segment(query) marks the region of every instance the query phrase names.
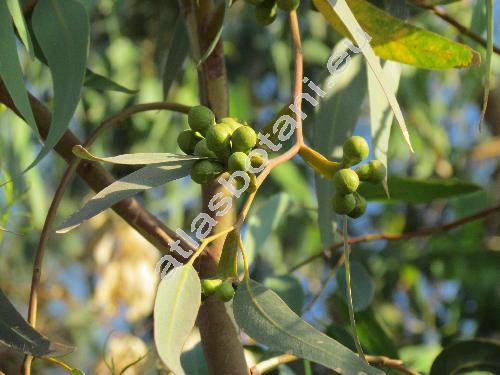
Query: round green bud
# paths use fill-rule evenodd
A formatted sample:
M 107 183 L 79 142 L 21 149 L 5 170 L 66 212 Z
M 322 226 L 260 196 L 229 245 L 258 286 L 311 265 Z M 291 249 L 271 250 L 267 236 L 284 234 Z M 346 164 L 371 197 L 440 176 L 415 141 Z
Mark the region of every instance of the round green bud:
M 230 117 L 226 117 L 221 120 L 221 123 L 225 124 L 231 129 L 231 133 L 232 133 L 238 128 L 244 125 L 240 123 L 235 119 Z
M 344 143 L 343 148 L 343 157 L 342 161 L 345 166 L 351 166 L 357 164 L 368 157 L 369 153 L 369 148 L 368 144 L 364 138 L 359 136 L 352 136 Z
M 231 282 L 227 280 L 226 280 L 218 286 L 215 290 L 215 295 L 221 300 L 225 302 L 226 302 L 230 301 L 233 297 L 235 293 L 234 289 Z
M 205 135 L 209 128 L 215 124 L 215 117 L 213 112 L 207 107 L 200 105 L 191 108 L 188 114 L 188 121 L 189 125 L 192 130 L 197 131 L 203 135 Z
M 178 145 L 181 150 L 187 154 L 193 154 L 195 147 L 199 141 L 204 138 L 199 133 L 194 131 L 190 129 L 186 129 L 179 133 L 177 140 Z
M 258 24 L 262 26 L 266 26 L 272 23 L 276 19 L 277 15 L 277 8 L 275 0 L 264 0 L 264 1 L 256 5 L 255 10 L 255 16 Z
M 194 155 L 202 157 L 215 158 L 216 158 L 216 154 L 208 148 L 207 144 L 206 139 L 201 139 L 196 145 L 194 151 Z
M 367 204 L 365 199 L 359 194 L 358 193 L 354 193 L 354 195 L 356 202 L 354 209 L 348 213 L 348 216 L 355 219 L 360 217 L 365 213 Z
M 371 172 L 371 177 L 369 181 L 369 182 L 374 183 L 378 183 L 382 182 L 385 178 L 387 173 L 386 168 L 382 162 L 378 160 L 372 160 L 367 164 L 369 164 Z
M 201 281 L 201 285 L 202 291 L 206 296 L 211 295 L 215 293 L 216 288 L 220 285 L 221 285 L 222 281 L 221 279 L 202 279 Z
M 218 175 L 223 172 L 223 167 L 220 163 L 214 162 L 207 160 L 200 160 L 195 163 L 192 168 L 190 174 L 192 179 L 197 183 L 202 184 L 206 184 L 212 181 Z
M 208 130 L 206 137 L 208 148 L 216 153 L 230 149 L 230 143 L 231 135 L 230 131 L 226 125 L 222 124 L 218 124 Z
M 277 0 L 277 6 L 284 11 L 290 12 L 298 8 L 300 1 L 301 0 Z
M 371 175 L 371 171 L 369 163 L 365 163 L 367 164 L 364 164 L 355 169 L 355 171 L 361 181 L 367 181 L 370 179 Z
M 334 211 L 338 214 L 349 214 L 355 208 L 356 204 L 356 199 L 353 194 L 349 194 L 345 195 L 335 193 L 332 199 L 332 206 Z
M 255 132 L 251 127 L 247 126 L 242 126 L 235 130 L 231 137 L 232 149 L 234 151 L 248 152 L 256 145 L 257 141 L 257 136 Z
M 265 163 L 265 159 L 259 155 L 253 155 L 251 158 L 251 166 L 254 168 L 259 168 Z
M 356 191 L 359 185 L 359 178 L 357 174 L 353 170 L 345 168 L 340 170 L 334 175 L 333 179 L 333 183 L 337 193 L 345 195 Z
M 228 170 L 231 174 L 232 173 L 236 171 L 246 171 L 246 161 L 248 157 L 244 152 L 238 152 L 240 151 L 236 152 L 235 152 L 229 157 L 228 162 Z

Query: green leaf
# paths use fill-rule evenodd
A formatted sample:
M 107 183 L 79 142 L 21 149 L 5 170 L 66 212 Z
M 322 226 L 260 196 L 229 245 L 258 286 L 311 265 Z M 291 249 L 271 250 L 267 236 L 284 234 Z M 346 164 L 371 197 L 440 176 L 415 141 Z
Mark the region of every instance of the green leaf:
M 222 279 L 231 278 L 238 278 L 238 255 L 239 241 L 240 235 L 238 230 L 233 230 L 227 235 L 221 252 L 221 256 L 219 261 L 217 270 L 218 274 Z
M 201 291 L 200 280 L 196 271 L 191 265 L 185 265 L 176 268 L 166 277 L 160 282 L 155 300 L 154 313 L 154 337 L 155 343 L 159 356 L 168 369 L 177 375 L 184 375 L 185 373 L 181 365 L 181 357 L 182 349 L 189 335 L 195 324 L 196 319 L 201 303 Z
M 385 355 L 391 358 L 399 358 L 398 350 L 393 340 L 385 328 L 377 319 L 373 306 L 356 313 L 356 323 L 358 336 L 363 345 L 369 353 L 377 355 Z
M 479 129 L 481 129 L 483 120 L 486 113 L 490 88 L 491 64 L 493 52 L 494 23 L 493 16 L 493 0 L 486 0 L 487 28 L 487 38 L 486 55 L 484 79 L 484 84 L 483 103 L 480 115 L 479 125 Z
M 273 350 L 294 355 L 320 364 L 343 374 L 358 374 L 363 372 L 367 374 L 385 374 L 380 370 L 372 367 L 362 361 L 357 355 L 347 348 L 314 328 L 295 314 L 277 294 L 253 280 L 249 280 L 249 287 L 245 282 L 237 289 L 233 305 L 234 315 L 237 323 L 251 338 Z
M 337 77 L 329 77 L 323 84 L 327 93 L 320 102 L 314 128 L 313 143 L 314 149 L 329 158 L 341 157 L 341 148 L 346 139 L 352 135 L 361 110 L 361 106 L 364 100 L 366 91 L 366 71 L 363 67 L 363 60 L 359 57 L 353 57 L 349 67 Z M 334 191 L 331 181 L 322 178 L 319 174 L 315 172 L 315 186 L 318 203 L 318 221 L 322 243 L 326 247 L 336 241 L 335 229 L 336 225 L 336 216 L 331 207 L 331 203 Z
M 89 47 L 89 20 L 85 7 L 77 0 L 39 0 L 33 12 L 32 19 L 33 30 L 39 45 L 47 61 L 52 76 L 54 93 L 54 103 L 50 129 L 42 149 L 37 157 L 27 170 L 36 165 L 56 144 L 67 129 L 78 103 L 85 73 L 85 68 Z
M 351 279 L 351 284 L 353 304 L 354 311 L 358 312 L 367 308 L 372 302 L 374 295 L 374 285 L 371 277 L 363 265 L 354 261 L 350 263 Z M 347 303 L 347 295 L 346 282 L 345 267 L 341 267 L 335 276 L 339 287 L 339 290 Z
M 405 140 L 411 151 L 413 151 L 404 119 L 397 101 L 393 93 L 388 89 L 385 77 L 379 62 L 365 36 L 359 35 L 362 30 L 356 18 L 351 11 L 345 0 L 336 0 L 332 6 L 331 0 L 313 0 L 315 5 L 320 11 L 325 18 L 333 27 L 337 27 L 341 26 L 347 32 L 347 36 L 351 36 L 363 54 L 369 67 L 373 72 L 391 107 L 397 120 Z M 368 35 L 374 38 L 375 33 L 372 31 L 377 31 L 380 26 L 379 24 L 374 30 L 368 30 Z M 376 12 L 370 9 L 370 11 L 367 15 L 368 20 L 375 16 Z M 384 12 L 375 7 L 376 11 Z M 353 0 L 349 3 L 353 6 Z M 368 3 L 362 2 L 365 6 Z
M 392 123 L 393 121 L 393 115 L 388 102 L 376 80 L 376 78 L 371 70 L 367 69 L 370 115 L 370 120 L 373 152 L 374 158 L 380 160 L 387 169 L 387 156 Z M 383 70 L 387 80 L 388 88 L 392 93 L 396 94 L 399 84 L 401 73 L 401 66 L 397 63 L 388 60 L 384 65 Z M 389 192 L 387 184 L 387 174 L 382 184 L 388 196 Z
M 206 39 L 211 41 L 207 49 L 203 54 L 198 62 L 198 66 L 205 61 L 211 54 L 215 48 L 221 37 L 225 18 L 227 14 L 232 1 L 230 0 L 224 0 L 224 2 L 220 4 L 214 16 L 213 16 L 211 24 L 208 27 L 209 37 Z M 211 37 L 210 31 L 214 34 Z
M 26 89 L 24 85 L 23 73 L 21 67 L 17 51 L 16 39 L 10 16 L 9 9 L 5 1 L 0 1 L 0 76 L 14 103 L 25 120 L 38 137 L 38 131 L 29 101 Z
M 75 145 L 72 149 L 73 154 L 81 159 L 93 161 L 99 161 L 112 164 L 129 165 L 144 165 L 168 163 L 170 162 L 191 161 L 199 160 L 205 158 L 191 155 L 183 155 L 167 153 L 144 153 L 126 154 L 110 157 L 99 157 L 92 154 L 81 145 Z
M 364 31 L 372 38 L 370 43 L 375 53 L 383 59 L 396 61 L 426 69 L 439 69 L 462 68 L 478 65 L 480 60 L 479 54 L 468 46 L 455 42 L 440 35 L 412 25 L 397 18 L 364 0 L 337 0 L 337 4 L 332 7 L 339 9 L 336 16 L 325 7 L 329 0 L 313 0 L 316 5 L 323 13 L 333 27 L 344 36 L 356 39 L 356 29 L 344 21 L 347 14 L 344 5 L 349 7 Z
M 179 17 L 176 23 L 170 45 L 163 66 L 162 76 L 163 86 L 163 97 L 167 98 L 171 87 L 173 83 L 178 76 L 184 62 L 190 50 L 190 44 L 187 30 L 185 26 L 183 17 Z
M 437 357 L 433 363 L 430 371 L 430 375 L 436 375 L 447 374 L 451 375 L 474 371 L 487 371 L 496 374 L 500 373 L 500 341 L 484 339 L 474 339 L 472 340 L 464 341 L 453 344 L 445 348 Z
M 146 166 L 136 171 L 113 183 L 98 193 L 81 208 L 64 221 L 56 232 L 60 233 L 65 233 L 73 229 L 82 223 L 117 203 L 139 193 L 183 177 L 189 174 L 193 161 L 182 161 L 184 162 L 157 164 Z
M 181 356 L 181 364 L 187 374 L 198 375 L 209 375 L 208 369 L 206 361 L 201 343 L 199 343 L 188 351 L 184 351 Z
M 140 90 L 129 89 L 115 82 L 109 78 L 102 75 L 98 74 L 87 68 L 85 72 L 85 79 L 83 85 L 90 88 L 100 91 L 111 91 L 120 92 L 128 94 L 135 94 Z
M 18 0 L 7 0 L 7 5 L 9 9 L 12 19 L 17 30 L 20 38 L 29 54 L 32 59 L 34 56 L 33 46 L 31 40 L 26 24 L 20 4 Z
M 388 185 L 392 196 L 388 199 L 381 184 L 375 185 L 364 183 L 359 187 L 358 192 L 368 200 L 373 201 L 389 201 L 387 202 L 402 201 L 412 203 L 426 203 L 438 199 L 445 199 L 475 192 L 482 190 L 481 187 L 475 184 L 454 179 L 427 179 L 423 180 L 396 176 L 388 176 Z
M 67 354 L 75 349 L 69 346 L 52 342 L 46 337 L 41 334 L 28 324 L 19 313 L 5 295 L 0 289 L 0 342 L 17 351 L 37 357 L 52 356 Z
M 304 305 L 305 297 L 304 292 L 302 286 L 300 282 L 296 277 L 288 275 L 277 277 L 269 277 L 265 279 L 264 285 L 268 288 L 277 293 L 280 298 L 290 307 L 292 311 L 300 316 Z

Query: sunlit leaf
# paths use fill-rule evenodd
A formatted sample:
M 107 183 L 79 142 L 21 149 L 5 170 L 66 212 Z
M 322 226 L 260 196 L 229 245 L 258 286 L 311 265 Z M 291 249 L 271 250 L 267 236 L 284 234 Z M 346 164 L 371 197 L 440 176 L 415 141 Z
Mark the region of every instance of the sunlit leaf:
M 369 67 L 373 72 L 391 107 L 397 120 L 405 140 L 409 147 L 413 151 L 405 122 L 398 103 L 393 93 L 388 89 L 385 76 L 378 60 L 377 59 L 356 18 L 351 11 L 345 0 L 336 0 L 333 5 L 330 0 L 313 0 L 316 6 L 330 24 L 334 27 L 342 26 L 349 36 L 351 36 L 365 58 Z M 370 10 L 367 14 L 370 19 L 376 15 L 372 9 L 366 8 Z M 369 36 L 374 38 L 372 30 L 366 30 Z M 362 8 L 366 5 L 363 1 Z M 377 12 L 379 8 L 374 7 Z M 374 31 L 378 31 L 376 27 Z
M 81 145 L 75 145 L 72 150 L 74 155 L 82 159 L 94 161 L 99 161 L 112 164 L 131 165 L 141 165 L 160 164 L 162 163 L 204 159 L 201 157 L 190 155 L 182 155 L 167 153 L 144 153 L 126 154 L 110 157 L 99 157 L 92 154 Z
M 25 120 L 37 136 L 39 134 L 29 101 L 26 89 L 24 83 L 23 73 L 21 67 L 17 51 L 16 39 L 10 16 L 9 9 L 5 1 L 0 1 L 0 76 L 14 103 Z
M 452 375 L 475 371 L 486 371 L 495 374 L 500 373 L 500 342 L 495 340 L 481 339 L 475 339 L 464 341 L 453 344 L 445 348 L 436 358 L 433 363 L 430 371 L 430 375 L 436 375 L 447 374 Z
M 330 0 L 313 0 L 317 7 L 322 12 L 333 27 L 344 36 L 356 39 L 357 30 L 345 22 L 346 15 L 344 5 L 348 6 L 364 31 L 372 38 L 370 43 L 375 53 L 383 59 L 392 60 L 426 69 L 443 69 L 469 67 L 479 64 L 480 58 L 479 54 L 468 46 L 455 42 L 440 35 L 412 25 L 393 16 L 365 0 L 337 0 L 333 6 L 338 9 L 337 15 L 328 11 L 327 5 Z
M 257 282 L 250 280 L 250 289 L 245 282 L 237 289 L 233 305 L 234 314 L 237 324 L 251 337 L 259 343 L 268 347 L 273 350 L 294 355 L 320 364 L 343 374 L 357 374 L 361 373 L 379 375 L 385 373 L 380 370 L 370 366 L 361 360 L 357 355 L 347 348 L 314 328 L 295 314 L 277 294 Z
M 32 19 L 33 30 L 39 45 L 48 63 L 52 76 L 54 95 L 54 103 L 51 124 L 44 146 L 35 160 L 27 169 L 36 165 L 56 144 L 67 129 L 78 104 L 86 68 L 86 64 L 89 46 L 89 20 L 85 7 L 77 0 L 39 0 L 33 12 Z
M 32 58 L 34 57 L 34 53 L 32 44 L 31 40 L 26 24 L 19 0 L 6 0 L 8 7 L 12 17 L 12 19 L 17 30 L 19 36 L 30 56 Z
M 89 219 L 117 203 L 136 194 L 167 183 L 185 176 L 189 174 L 193 161 L 186 161 L 174 163 L 156 164 L 146 166 L 136 171 L 113 183 L 98 193 L 80 209 L 74 213 L 61 225 L 57 231 L 59 233 L 64 233 L 69 231 Z
M 168 369 L 176 375 L 184 375 L 185 373 L 181 365 L 181 357 L 182 349 L 189 335 L 195 324 L 196 319 L 201 303 L 201 291 L 200 280 L 196 271 L 191 265 L 184 265 L 173 270 L 168 277 L 162 279 L 159 285 L 156 297 L 154 311 L 154 337 L 155 343 L 159 356 Z
M 351 283 L 353 307 L 356 312 L 366 309 L 372 302 L 374 295 L 374 286 L 371 277 L 363 265 L 354 261 L 350 263 L 351 279 Z M 346 281 L 345 268 L 341 267 L 336 275 L 337 282 L 339 286 L 339 290 L 347 303 L 347 296 Z
M 0 289 L 0 342 L 17 351 L 37 357 L 52 356 L 67 354 L 75 349 L 69 346 L 52 342 L 46 337 L 41 334 L 28 324 L 19 313 Z
M 373 201 L 401 201 L 413 203 L 423 203 L 430 202 L 437 199 L 444 199 L 480 191 L 481 187 L 472 183 L 461 181 L 454 179 L 427 179 L 423 180 L 396 176 L 389 176 L 388 181 L 390 188 L 390 198 L 387 197 L 381 184 L 373 185 L 364 182 L 357 191 L 368 200 Z
M 185 22 L 183 18 L 179 17 L 175 25 L 174 31 L 166 57 L 163 64 L 162 78 L 163 82 L 163 97 L 167 98 L 171 87 L 173 83 L 178 77 L 180 71 L 185 60 L 188 55 L 190 48 L 188 34 L 185 26 Z

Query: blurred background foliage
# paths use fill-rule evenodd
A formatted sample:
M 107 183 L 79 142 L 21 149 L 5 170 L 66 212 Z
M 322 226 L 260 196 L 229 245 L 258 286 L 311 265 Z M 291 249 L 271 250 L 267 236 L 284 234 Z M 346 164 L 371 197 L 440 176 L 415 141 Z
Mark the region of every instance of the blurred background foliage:
M 366 306 L 360 306 L 357 318 L 361 341 L 368 353 L 400 357 L 413 369 L 426 373 L 440 349 L 457 340 L 478 337 L 499 338 L 500 328 L 500 219 L 498 213 L 482 221 L 470 223 L 447 234 L 401 241 L 376 241 L 354 245 L 352 257 L 357 265 L 354 277 L 368 295 Z M 112 213 L 105 212 L 69 235 L 51 235 L 45 259 L 38 328 L 49 336 L 77 346 L 77 350 L 64 360 L 94 374 L 119 373 L 126 365 L 147 354 L 145 358 L 125 374 L 148 374 L 161 372 L 152 341 L 152 309 L 158 277 L 153 268 L 161 254 Z M 369 203 L 367 216 L 350 224 L 351 236 L 380 232 L 402 233 L 439 225 L 476 212 L 500 200 L 500 100 L 498 55 L 493 57 L 493 88 L 483 133 L 477 130 L 482 91 L 482 68 L 429 72 L 404 65 L 398 95 L 416 152 L 410 155 L 397 127 L 393 126 L 388 157 L 391 173 L 424 179 L 453 177 L 480 184 L 482 191 L 424 204 L 410 204 L 402 202 Z M 311 323 L 350 346 L 348 321 L 344 304 L 336 253 L 318 259 L 290 273 L 290 268 L 324 248 L 318 228 L 313 174 L 298 159 L 276 168 L 260 192 L 247 226 L 246 242 L 251 251 L 253 277 L 276 290 Z M 83 88 L 82 99 L 70 128 L 82 139 L 105 118 L 131 104 L 163 100 L 162 73 L 165 58 L 178 14 L 176 1 L 132 0 L 86 0 L 92 27 L 89 68 L 139 92 L 134 95 Z M 231 115 L 262 128 L 290 98 L 292 70 L 290 37 L 283 14 L 267 29 L 256 25 L 252 9 L 240 0 L 232 7 L 223 32 L 230 90 Z M 25 316 L 26 312 L 32 264 L 38 238 L 54 190 L 67 165 L 53 153 L 27 174 L 0 190 L 0 226 L 19 233 L 0 232 L 0 286 Z M 100 137 L 91 150 L 100 155 L 140 152 L 177 152 L 176 134 L 187 126 L 185 117 L 166 111 L 153 111 L 137 115 Z M 139 196 L 147 207 L 173 228 L 187 228 L 200 209 L 199 187 L 186 178 Z M 306 75 L 316 82 L 322 82 L 327 74 L 325 64 L 340 36 L 303 0 L 299 12 L 302 31 Z M 28 126 L 5 108 L 0 116 L 1 180 L 20 172 L 34 159 L 40 147 Z M 374 1 L 395 15 L 470 45 L 484 54 L 484 50 L 429 13 L 396 0 Z M 51 97 L 51 79 L 47 67 L 22 55 L 29 91 L 45 102 Z M 197 103 L 196 69 L 188 59 L 170 92 L 168 100 L 191 105 Z M 485 26 L 482 1 L 463 0 L 446 7 L 449 13 L 484 36 Z M 90 189 L 76 177 L 68 190 L 58 213 L 57 223 L 69 215 L 91 195 Z M 194 333 L 184 358 L 189 374 L 205 372 L 201 351 Z M 0 347 L 0 369 L 8 374 L 17 373 L 22 357 Z M 281 374 L 329 373 L 325 370 L 300 361 L 276 370 Z M 369 137 L 370 122 L 366 95 L 354 132 Z M 34 373 L 58 374 L 58 369 L 36 360 Z M 248 343 L 248 356 L 255 360 L 271 354 Z M 310 140 L 315 123 L 315 114 L 310 112 L 304 128 Z M 119 178 L 132 170 L 121 166 L 110 169 Z M 496 28 L 495 42 L 500 43 L 500 30 Z M 500 16 L 500 5 L 496 2 L 495 16 Z

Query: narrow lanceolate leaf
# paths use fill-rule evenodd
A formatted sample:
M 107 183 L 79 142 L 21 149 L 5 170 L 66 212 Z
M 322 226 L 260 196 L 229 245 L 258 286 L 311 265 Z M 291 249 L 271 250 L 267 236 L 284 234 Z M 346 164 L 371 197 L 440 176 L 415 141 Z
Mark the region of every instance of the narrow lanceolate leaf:
M 487 107 L 490 88 L 491 63 L 493 51 L 493 28 L 494 24 L 493 15 L 493 0 L 486 0 L 487 28 L 487 43 L 486 54 L 484 84 L 483 104 L 480 116 L 479 125 L 479 129 L 481 129 Z
M 20 4 L 18 0 L 7 0 L 6 2 L 12 17 L 12 19 L 17 30 L 19 36 L 30 56 L 32 59 L 34 56 L 33 47 L 29 33 L 26 24 Z
M 450 375 L 467 373 L 477 371 L 483 371 L 494 374 L 500 373 L 500 341 L 484 339 L 474 339 L 472 340 L 464 341 L 453 344 L 445 348 L 437 357 L 433 363 L 430 371 L 430 375 L 450 374 Z
M 401 110 L 394 94 L 388 89 L 385 77 L 379 62 L 376 57 L 367 37 L 347 4 L 345 0 L 336 0 L 332 6 L 331 0 L 313 0 L 315 5 L 330 24 L 335 27 L 339 25 L 339 20 L 352 37 L 354 41 L 363 54 L 369 67 L 373 72 L 391 107 L 398 122 L 406 142 L 412 151 L 413 151 L 405 122 Z M 367 34 L 371 37 L 370 33 Z
M 33 30 L 42 52 L 47 61 L 52 76 L 54 95 L 54 103 L 51 124 L 44 146 L 35 160 L 27 169 L 37 164 L 55 145 L 67 129 L 78 104 L 84 77 L 89 45 L 89 19 L 84 6 L 78 0 L 39 0 L 33 12 L 32 20 Z
M 375 185 L 364 183 L 358 189 L 359 193 L 369 201 L 384 201 L 395 202 L 399 201 L 413 203 L 427 203 L 437 199 L 445 199 L 457 196 L 473 193 L 481 190 L 481 187 L 473 183 L 452 179 L 420 179 L 408 178 L 397 176 L 389 176 L 388 180 L 388 184 L 391 188 L 391 193 L 390 198 L 387 197 L 383 188 L 380 184 Z
M 16 39 L 9 10 L 5 1 L 0 1 L 0 76 L 4 83 L 7 90 L 12 98 L 14 103 L 25 120 L 38 136 L 38 131 L 24 84 L 23 75 L 17 52 Z
M 366 94 L 366 72 L 363 59 L 359 56 L 352 58 L 347 69 L 337 76 L 329 76 L 321 86 L 325 87 L 326 95 L 322 98 L 317 112 L 314 130 L 313 143 L 314 149 L 331 159 L 341 157 L 341 148 L 346 139 L 352 135 L 360 113 L 360 109 Z M 322 243 L 325 248 L 336 241 L 336 228 L 337 216 L 333 211 L 331 206 L 334 190 L 332 183 L 315 172 L 315 185 L 318 204 L 318 221 Z M 344 50 L 334 50 L 334 53 L 344 51 Z
M 144 153 L 126 154 L 110 157 L 101 157 L 91 154 L 87 149 L 80 145 L 75 145 L 72 149 L 73 154 L 78 157 L 85 160 L 105 162 L 105 163 L 125 165 L 141 165 L 160 164 L 170 162 L 174 162 L 203 159 L 203 157 L 188 155 L 182 155 L 167 153 Z
M 207 40 L 211 40 L 206 50 L 203 54 L 198 63 L 199 64 L 203 63 L 211 54 L 215 48 L 221 37 L 225 18 L 228 12 L 229 8 L 231 4 L 231 0 L 225 0 L 224 3 L 221 3 L 214 16 L 211 23 L 208 28 L 208 32 L 212 32 L 213 36 Z
M 183 177 L 189 174 L 193 161 L 188 160 L 180 162 L 149 165 L 142 168 L 113 183 L 98 193 L 79 210 L 73 214 L 61 225 L 57 231 L 59 233 L 65 233 L 117 203 L 149 189 L 163 185 L 169 182 Z
M 372 143 L 374 158 L 379 160 L 387 167 L 387 154 L 389 145 L 389 141 L 393 119 L 393 113 L 390 109 L 389 104 L 380 87 L 373 72 L 367 68 L 370 117 Z M 401 73 L 401 68 L 400 64 L 388 60 L 384 65 L 383 69 L 387 82 L 388 89 L 395 95 L 399 84 Z M 387 183 L 387 174 L 382 184 L 389 197 L 389 191 Z
M 48 338 L 41 334 L 28 324 L 0 289 L 0 342 L 17 351 L 37 357 L 52 356 L 67 354 L 75 349 L 65 345 L 51 342 Z
M 179 17 L 175 25 L 174 31 L 166 57 L 164 61 L 162 74 L 163 80 L 163 95 L 166 99 L 173 83 L 176 79 L 190 50 L 190 44 L 187 30 L 186 29 L 183 17 Z
M 256 282 L 250 279 L 249 286 L 245 283 L 239 286 L 236 292 L 233 305 L 234 314 L 237 324 L 251 337 L 259 343 L 264 345 L 275 351 L 291 354 L 320 364 L 342 374 L 356 374 L 379 375 L 385 373 L 365 363 L 353 352 L 341 344 L 317 330 L 295 314 L 277 294 Z
M 111 91 L 120 92 L 128 94 L 135 94 L 139 90 L 129 89 L 117 83 L 109 78 L 102 75 L 96 73 L 89 69 L 86 69 L 85 75 L 84 86 L 100 91 Z
M 182 349 L 189 335 L 195 324 L 196 319 L 201 302 L 201 291 L 200 280 L 196 271 L 191 265 L 185 265 L 175 269 L 171 272 L 169 277 L 163 278 L 159 285 L 156 297 L 154 309 L 154 335 L 155 345 L 161 359 L 168 369 L 176 375 L 186 375 L 181 365 L 181 357 Z
M 377 55 L 386 60 L 392 60 L 426 69 L 439 69 L 462 68 L 478 65 L 480 60 L 479 54 L 468 46 L 455 42 L 440 35 L 412 25 L 393 16 L 365 0 L 345 0 L 341 1 L 325 0 L 313 0 L 316 5 L 334 28 L 343 35 L 353 39 L 357 42 L 355 34 L 360 32 L 356 29 L 352 29 L 345 21 L 346 14 L 342 9 L 344 4 L 349 7 L 362 28 L 372 39 L 370 44 Z M 330 1 L 339 11 L 336 15 L 329 12 L 325 14 L 326 5 Z

